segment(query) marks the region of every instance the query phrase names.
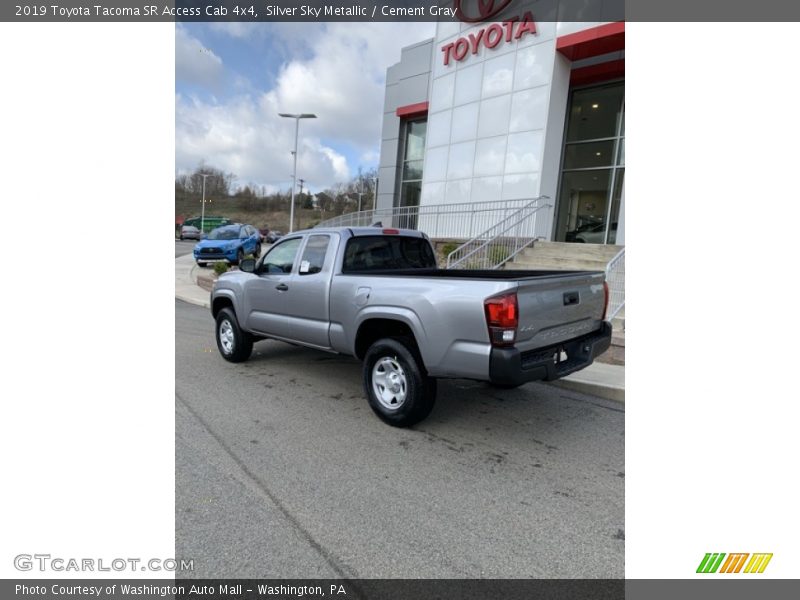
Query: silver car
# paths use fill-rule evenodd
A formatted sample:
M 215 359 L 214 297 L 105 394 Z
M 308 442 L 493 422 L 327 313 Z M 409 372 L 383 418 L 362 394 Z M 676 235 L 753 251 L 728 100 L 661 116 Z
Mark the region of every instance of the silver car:
M 182 225 L 180 233 L 180 240 L 184 240 L 188 239 L 199 240 L 201 239 L 201 233 L 199 228 L 189 225 Z

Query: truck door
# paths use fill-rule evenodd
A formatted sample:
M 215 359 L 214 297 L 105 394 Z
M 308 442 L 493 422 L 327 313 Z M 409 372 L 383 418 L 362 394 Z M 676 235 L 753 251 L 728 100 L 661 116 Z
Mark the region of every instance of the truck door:
M 292 339 L 301 342 L 324 348 L 330 347 L 329 332 L 329 300 L 331 276 L 335 251 L 339 236 L 330 234 L 312 234 L 307 236 L 297 268 L 288 285 L 290 289 L 286 292 L 288 303 L 286 310 Z
M 293 267 L 303 238 L 299 236 L 282 240 L 270 249 L 264 257 L 256 271 L 258 277 L 244 283 L 245 311 L 247 315 L 246 328 L 251 331 L 286 338 L 291 338 L 287 311 L 292 304 L 287 295 L 290 289 Z

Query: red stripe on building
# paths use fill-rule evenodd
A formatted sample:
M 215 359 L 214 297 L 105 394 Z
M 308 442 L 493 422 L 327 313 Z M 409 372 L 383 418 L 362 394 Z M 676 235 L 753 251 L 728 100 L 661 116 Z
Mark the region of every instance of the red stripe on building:
M 404 106 L 396 108 L 396 116 L 403 118 L 412 118 L 424 116 L 428 114 L 429 103 L 426 101 L 418 103 Z
M 556 45 L 557 50 L 572 61 L 584 59 L 622 50 L 625 48 L 625 22 L 614 22 L 574 33 L 557 38 Z
M 570 74 L 570 86 L 579 86 L 603 82 L 615 79 L 623 78 L 625 74 L 625 62 L 623 58 L 619 60 L 611 61 L 572 70 Z

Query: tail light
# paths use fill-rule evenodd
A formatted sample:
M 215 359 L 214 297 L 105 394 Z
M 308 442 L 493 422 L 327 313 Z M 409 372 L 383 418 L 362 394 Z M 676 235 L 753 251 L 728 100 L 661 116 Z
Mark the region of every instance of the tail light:
M 608 283 L 604 281 L 604 306 L 603 315 L 602 319 L 605 321 L 608 309 L 610 292 L 609 291 Z
M 484 301 L 485 314 L 491 342 L 493 346 L 508 346 L 513 345 L 516 339 L 517 328 L 519 324 L 517 294 L 513 292 L 489 298 Z
M 391 228 L 386 228 L 382 229 L 382 234 L 391 234 L 395 235 L 400 233 L 401 232 L 397 229 Z

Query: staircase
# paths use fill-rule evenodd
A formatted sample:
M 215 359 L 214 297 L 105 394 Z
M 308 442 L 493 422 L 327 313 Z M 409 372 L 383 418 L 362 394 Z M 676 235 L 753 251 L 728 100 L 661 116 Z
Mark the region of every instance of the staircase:
M 604 271 L 609 261 L 621 250 L 622 246 L 597 244 L 551 242 L 537 241 L 530 247 L 525 249 L 506 265 L 506 269 L 523 269 L 528 270 L 545 269 L 568 270 L 595 270 Z
M 594 244 L 537 241 L 532 246 L 522 251 L 509 262 L 505 264 L 505 269 L 536 270 L 586 270 L 605 271 L 609 261 L 621 250 L 623 246 Z M 621 365 L 625 364 L 625 313 L 623 308 L 612 321 L 613 330 L 612 343 L 608 351 L 598 358 L 598 362 Z

